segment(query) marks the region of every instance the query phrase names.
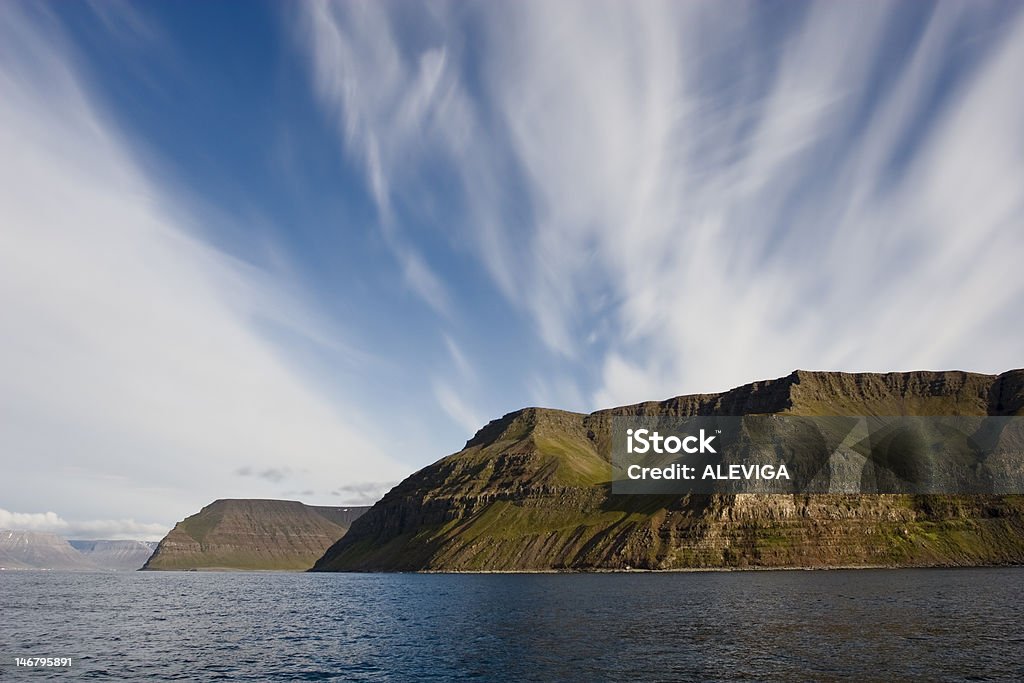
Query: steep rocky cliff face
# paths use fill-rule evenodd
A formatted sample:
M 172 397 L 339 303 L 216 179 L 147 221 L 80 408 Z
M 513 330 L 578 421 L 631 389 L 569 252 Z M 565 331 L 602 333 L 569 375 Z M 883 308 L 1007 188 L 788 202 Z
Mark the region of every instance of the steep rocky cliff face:
M 523 409 L 487 424 L 461 450 L 412 475 L 380 500 L 315 564 L 316 571 L 676 569 L 680 568 L 881 565 L 963 565 L 1024 563 L 1024 498 L 1011 496 L 806 495 L 616 496 L 610 492 L 610 423 L 614 415 L 740 415 L 768 413 L 806 415 L 1024 415 L 1024 370 L 992 376 L 960 372 L 862 373 L 856 374 L 797 371 L 781 379 L 753 383 L 721 394 L 687 396 L 606 410 L 587 415 L 536 408 Z
M 177 524 L 161 542 L 143 568 L 150 570 L 227 569 L 270 570 L 305 570 L 348 530 L 349 525 L 369 508 L 363 507 L 328 507 L 308 506 L 296 501 L 244 500 L 218 500 Z

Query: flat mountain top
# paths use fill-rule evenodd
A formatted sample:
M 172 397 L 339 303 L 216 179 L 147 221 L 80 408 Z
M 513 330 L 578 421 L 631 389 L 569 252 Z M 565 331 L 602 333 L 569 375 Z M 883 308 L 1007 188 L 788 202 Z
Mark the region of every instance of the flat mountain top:
M 738 496 L 612 496 L 609 483 L 611 417 L 619 415 L 697 416 L 762 414 L 891 416 L 906 415 L 1024 415 L 1024 369 L 993 375 L 964 372 L 849 373 L 796 371 L 782 378 L 755 382 L 721 393 L 684 396 L 596 411 L 590 415 L 543 408 L 520 409 L 488 423 L 459 451 L 413 474 L 353 523 L 349 533 L 329 549 L 313 570 L 415 571 L 420 570 L 518 570 L 718 567 L 723 566 L 794 566 L 1024 563 L 1024 505 L 1019 497 L 925 497 L 872 495 Z
M 220 569 L 307 570 L 328 547 L 344 535 L 352 521 L 369 508 L 355 506 L 337 507 L 309 506 L 297 501 L 261 499 L 223 499 L 215 501 L 178 523 L 160 543 L 150 559 L 143 568 L 149 570 Z

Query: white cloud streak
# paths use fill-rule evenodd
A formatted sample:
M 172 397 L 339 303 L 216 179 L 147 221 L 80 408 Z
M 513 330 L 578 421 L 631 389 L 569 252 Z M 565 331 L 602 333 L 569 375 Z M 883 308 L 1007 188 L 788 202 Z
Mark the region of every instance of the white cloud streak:
M 906 56 L 894 55 L 890 32 L 908 8 L 897 3 L 812 3 L 791 9 L 796 16 L 767 23 L 759 4 L 679 3 L 529 2 L 472 6 L 440 3 L 414 43 L 403 34 L 403 3 L 319 4 L 307 13 L 311 53 L 322 85 L 327 73 L 350 145 L 377 152 L 371 165 L 387 197 L 423 195 L 425 178 L 441 168 L 462 182 L 459 223 L 506 298 L 532 317 L 539 337 L 560 357 L 582 362 L 581 349 L 596 338 L 600 367 L 589 367 L 590 407 L 728 387 L 800 368 L 873 371 L 955 368 L 991 372 L 1019 366 L 1024 320 L 1017 310 L 1024 290 L 1022 212 L 1024 208 L 1024 93 L 1017 82 L 1024 65 L 1024 21 L 1013 4 L 938 2 Z M 459 38 L 474 34 L 472 53 Z
M 446 382 L 438 380 L 434 384 L 434 395 L 440 407 L 453 421 L 466 431 L 467 437 L 475 434 L 477 430 L 486 424 L 487 420 L 474 409 L 461 393 Z
M 16 3 L 0 7 L 0 203 L 0 467 L 0 499 L 9 507 L 44 505 L 81 518 L 132 511 L 133 517 L 170 522 L 217 497 L 275 496 L 277 482 L 235 476 L 238 467 L 289 472 L 290 487 L 398 479 L 405 473 L 369 435 L 357 412 L 315 391 L 306 377 L 257 331 L 256 323 L 268 319 L 306 338 L 331 338 L 290 294 L 292 287 L 272 273 L 239 262 L 204 243 L 184 226 L 190 209 L 154 183 L 72 69 L 57 27 L 47 22 L 44 10 L 27 17 Z
M 444 93 L 445 55 L 443 51 L 425 51 L 415 63 L 407 63 L 396 49 L 387 20 L 371 5 L 363 3 L 334 4 L 311 2 L 303 6 L 303 16 L 298 29 L 303 42 L 312 41 L 316 46 L 312 62 L 318 93 L 337 116 L 349 151 L 363 167 L 370 192 L 377 207 L 382 235 L 398 262 L 407 285 L 439 314 L 449 318 L 452 314 L 450 295 L 442 281 L 402 232 L 395 215 L 392 184 L 422 129 L 444 116 Z M 355 79 L 350 75 L 367 59 L 380 71 L 381 78 Z

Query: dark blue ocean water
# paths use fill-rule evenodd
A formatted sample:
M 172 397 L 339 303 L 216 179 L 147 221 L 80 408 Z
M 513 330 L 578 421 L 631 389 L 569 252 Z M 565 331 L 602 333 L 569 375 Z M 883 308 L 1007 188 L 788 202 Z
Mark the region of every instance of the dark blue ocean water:
M 1024 680 L 1024 569 L 972 569 L 548 575 L 412 575 L 244 573 L 147 573 L 101 574 L 0 572 L 0 652 L 6 660 L 19 656 L 74 657 L 71 670 L 17 670 L 5 661 L 0 668 L 1 680 L 436 680 L 825 680 Z

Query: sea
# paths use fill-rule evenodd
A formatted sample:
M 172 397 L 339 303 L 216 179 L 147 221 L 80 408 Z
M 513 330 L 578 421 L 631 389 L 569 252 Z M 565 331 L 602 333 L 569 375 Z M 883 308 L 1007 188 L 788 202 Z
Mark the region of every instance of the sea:
M 154 572 L 114 573 L 0 572 L 0 680 L 375 681 L 841 681 L 1024 681 L 1024 568 L 982 569 L 937 569 L 558 574 L 351 574 Z M 70 667 L 16 667 L 17 658 L 70 659 Z

